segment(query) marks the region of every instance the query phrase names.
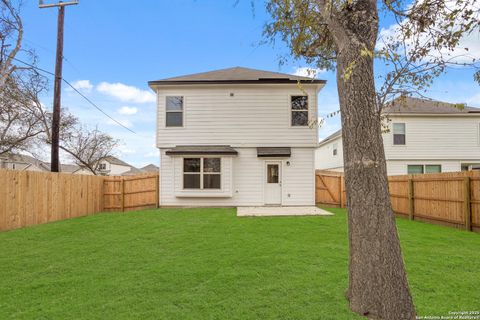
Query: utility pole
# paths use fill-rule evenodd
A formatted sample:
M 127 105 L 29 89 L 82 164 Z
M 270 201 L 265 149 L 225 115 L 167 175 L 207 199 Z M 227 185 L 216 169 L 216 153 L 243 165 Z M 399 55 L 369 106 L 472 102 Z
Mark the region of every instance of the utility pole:
M 45 4 L 43 0 L 39 0 L 39 8 L 45 8 L 58 7 L 57 38 L 55 74 L 54 85 L 54 94 L 53 109 L 51 131 L 51 172 L 59 172 L 59 137 L 61 105 L 61 91 L 62 77 L 63 55 L 64 22 L 65 10 L 66 6 L 78 4 L 78 0 L 76 0 L 69 2 L 61 2 L 50 4 Z

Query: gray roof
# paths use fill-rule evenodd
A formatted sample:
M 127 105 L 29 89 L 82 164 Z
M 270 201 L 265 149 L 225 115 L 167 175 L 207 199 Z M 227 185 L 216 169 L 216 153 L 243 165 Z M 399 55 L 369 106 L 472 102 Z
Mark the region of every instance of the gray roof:
M 334 139 L 341 136 L 342 132 L 342 130 L 340 129 L 338 130 L 332 134 L 328 136 L 319 143 L 324 143 L 326 142 Z
M 134 168 L 136 167 L 130 167 L 132 168 L 128 171 L 121 174 L 123 176 L 138 175 L 146 172 L 140 169 Z
M 109 156 L 102 159 L 112 164 L 124 166 L 133 167 L 133 166 L 113 156 Z
M 157 172 L 159 171 L 159 167 L 153 164 L 149 164 L 149 165 L 142 167 L 141 170 L 147 172 Z
M 189 146 L 176 146 L 176 147 L 166 151 L 166 155 L 236 155 L 239 153 L 230 146 L 226 145 L 191 145 Z
M 282 73 L 260 70 L 241 67 L 233 67 L 231 68 L 223 69 L 175 77 L 168 78 L 155 81 L 150 81 L 148 85 L 175 84 L 184 84 L 207 83 L 219 84 L 220 83 L 296 83 L 299 81 L 303 83 L 325 83 L 325 80 L 312 79 L 312 78 Z
M 464 104 L 455 104 L 433 100 L 423 99 L 412 97 L 407 97 L 403 96 L 396 99 L 383 110 L 385 114 L 458 114 L 463 114 L 480 113 L 480 109 L 467 106 Z
M 1 156 L 2 160 L 9 162 L 23 163 L 37 166 L 39 169 L 43 169 L 44 170 L 49 171 L 50 167 L 46 167 L 44 162 L 31 156 L 22 154 L 18 154 L 8 153 L 10 154 L 3 155 Z

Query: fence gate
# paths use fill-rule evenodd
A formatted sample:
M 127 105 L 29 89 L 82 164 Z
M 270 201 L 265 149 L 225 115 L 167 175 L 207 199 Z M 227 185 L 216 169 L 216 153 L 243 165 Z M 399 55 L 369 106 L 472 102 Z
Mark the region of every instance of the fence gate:
M 159 204 L 159 174 L 150 174 L 128 177 L 109 177 L 104 179 L 104 211 L 126 211 L 153 208 L 157 208 Z
M 326 173 L 317 171 L 316 178 L 316 202 L 330 205 L 335 206 L 343 207 L 344 198 L 343 195 L 344 191 L 343 180 L 343 176 L 339 174 L 331 173 L 332 172 Z

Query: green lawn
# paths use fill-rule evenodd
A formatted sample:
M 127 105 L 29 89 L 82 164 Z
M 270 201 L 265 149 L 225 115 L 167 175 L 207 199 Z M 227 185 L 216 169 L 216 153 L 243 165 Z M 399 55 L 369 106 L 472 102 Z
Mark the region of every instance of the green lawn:
M 347 255 L 346 216 L 343 210 L 336 209 L 333 217 L 236 218 L 234 209 L 164 209 L 120 214 L 103 214 L 0 233 L 0 319 L 360 319 L 349 311 L 343 294 L 347 285 Z M 412 291 L 419 315 L 444 315 L 451 311 L 480 310 L 480 235 L 443 227 L 404 220 L 397 220 Z

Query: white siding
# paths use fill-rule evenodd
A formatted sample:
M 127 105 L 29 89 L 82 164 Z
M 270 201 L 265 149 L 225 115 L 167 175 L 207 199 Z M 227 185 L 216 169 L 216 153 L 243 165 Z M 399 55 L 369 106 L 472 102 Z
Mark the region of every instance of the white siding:
M 408 165 L 441 165 L 442 172 L 457 172 L 461 171 L 461 161 L 454 161 L 438 160 L 440 161 L 424 159 L 426 160 L 387 160 L 387 171 L 388 175 L 401 175 L 408 174 Z
M 461 164 L 480 163 L 480 116 L 405 116 L 401 117 L 391 116 L 390 129 L 393 123 L 406 123 L 406 145 L 393 145 L 393 134 L 391 130 L 383 135 L 385 151 L 387 162 L 387 174 L 392 175 L 407 174 L 407 164 L 440 164 L 443 172 L 455 172 L 461 170 Z M 343 150 L 340 138 L 319 147 L 316 152 L 316 169 L 343 171 Z M 339 141 L 339 157 L 335 158 L 332 154 L 333 143 Z
M 315 149 L 315 168 L 321 170 L 339 171 L 343 171 L 343 156 L 342 139 L 343 138 L 339 137 L 334 139 L 327 143 L 326 143 Z M 333 155 L 333 149 L 335 143 L 338 147 L 337 151 L 337 155 Z
M 186 86 L 167 88 L 163 87 L 157 90 L 158 103 L 157 126 L 157 147 L 162 148 L 167 148 L 179 145 L 230 145 L 234 147 L 284 146 L 315 147 L 317 140 L 317 127 L 290 127 L 290 95 L 301 95 L 305 93 L 295 84 L 291 85 L 250 85 Z M 165 128 L 165 96 L 184 96 L 184 127 L 178 128 Z M 309 120 L 317 120 L 317 85 L 304 85 L 304 89 L 309 97 Z
M 271 160 L 275 158 L 258 158 L 256 148 L 237 148 L 238 156 L 232 158 L 231 167 L 225 166 L 226 171 L 221 173 L 224 175 L 222 182 L 227 184 L 231 176 L 231 197 L 227 197 L 223 194 L 219 197 L 189 197 L 177 194 L 181 187 L 181 178 L 177 176 L 182 172 L 176 163 L 180 158 L 172 157 L 165 154 L 165 150 L 161 150 L 160 173 L 160 206 L 264 206 L 265 160 Z M 312 148 L 292 148 L 292 156 L 288 158 L 282 158 L 282 205 L 314 205 L 315 201 L 314 170 L 314 156 Z M 227 158 L 222 158 L 222 165 Z M 290 165 L 286 166 L 289 160 Z
M 392 132 L 384 134 L 384 138 L 385 152 L 388 160 L 392 159 L 401 160 L 429 159 L 448 160 L 480 160 L 480 135 L 479 130 L 480 120 L 480 116 L 473 116 L 469 116 L 405 117 L 391 117 L 391 124 L 397 122 L 402 122 L 406 123 L 406 146 L 393 145 L 393 136 Z

